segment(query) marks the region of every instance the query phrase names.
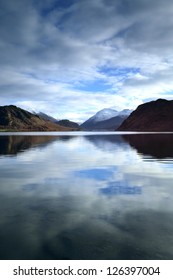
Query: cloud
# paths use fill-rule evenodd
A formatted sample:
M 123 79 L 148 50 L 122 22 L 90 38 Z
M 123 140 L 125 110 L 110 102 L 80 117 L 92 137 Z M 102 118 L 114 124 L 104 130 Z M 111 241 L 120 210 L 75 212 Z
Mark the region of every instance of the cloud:
M 64 2 L 60 0 L 42 1 L 16 0 L 1 0 L 0 5 L 1 16 L 0 25 L 0 64 L 1 68 L 0 99 L 1 104 L 22 104 L 29 108 L 29 104 L 36 108 L 39 103 L 41 108 L 54 113 L 58 111 L 64 117 L 76 116 L 75 119 L 81 119 L 87 118 L 87 112 L 94 113 L 104 107 L 113 106 L 124 108 L 129 104 L 132 109 L 150 97 L 154 99 L 161 97 L 171 98 L 173 88 L 172 77 L 173 57 L 172 53 L 173 33 L 173 21 L 172 17 L 173 3 L 169 0 L 150 0 L 134 0 L 132 4 L 131 0 L 117 0 L 75 1 L 69 0 Z M 95 88 L 93 92 L 93 84 L 95 84 Z

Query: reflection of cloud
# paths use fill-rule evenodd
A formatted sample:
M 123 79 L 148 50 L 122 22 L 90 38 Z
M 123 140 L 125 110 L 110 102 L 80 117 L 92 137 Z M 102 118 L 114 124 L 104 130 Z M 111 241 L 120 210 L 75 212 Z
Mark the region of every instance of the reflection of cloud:
M 118 151 L 119 150 L 121 146 L 122 149 L 126 149 L 127 145 L 122 136 L 120 135 L 88 135 L 90 136 L 85 136 L 85 140 L 86 139 L 92 143 L 98 148 L 102 150 L 111 151 L 116 151 L 118 147 Z
M 139 209 L 128 210 L 124 205 L 118 209 L 116 204 L 109 205 L 109 212 L 103 200 L 88 204 L 89 197 L 82 196 L 78 198 L 66 195 L 59 198 L 46 198 L 40 200 L 36 197 L 20 199 L 16 197 L 11 199 L 7 199 L 1 196 L 0 201 L 0 206 L 2 219 L 0 221 L 0 238 L 1 242 L 0 259 L 101 259 L 173 259 L 172 244 L 173 221 L 172 212 L 168 212 L 163 210 Z
M 1 163 L 0 174 L 1 179 L 0 190 L 0 243 L 1 247 L 0 258 L 57 259 L 69 259 L 73 258 L 80 259 L 124 259 L 172 259 L 173 230 L 172 226 L 173 196 L 172 182 L 173 176 L 171 164 L 163 164 L 157 160 L 147 162 L 128 145 L 116 142 L 116 150 L 112 141 L 112 151 L 108 141 L 109 149 L 107 149 L 106 141 L 101 149 L 83 137 L 75 137 L 66 141 L 56 140 L 40 149 L 38 145 L 33 149 L 29 149 L 15 157 L 0 156 Z
M 20 154 L 15 158 L 1 157 L 1 190 L 14 194 L 13 191 L 19 191 L 22 196 L 21 185 L 40 184 L 39 193 L 40 196 L 45 196 L 47 191 L 52 196 L 59 196 L 59 191 L 64 189 L 69 192 L 87 192 L 91 194 L 95 189 L 106 187 L 112 182 L 116 182 L 120 185 L 128 181 L 128 186 L 133 187 L 143 187 L 146 191 L 148 186 L 154 191 L 156 186 L 162 187 L 164 184 L 165 191 L 169 192 L 169 188 L 172 184 L 172 174 L 171 163 L 163 165 L 156 161 L 144 162 L 142 158 L 137 155 L 135 151 L 130 149 L 127 144 L 123 144 L 117 142 L 110 147 L 108 140 L 104 141 L 102 148 L 93 146 L 90 141 L 86 141 L 86 138 L 80 137 L 75 137 L 66 142 L 59 139 L 40 149 L 39 146 Z M 108 142 L 109 149 L 106 147 Z

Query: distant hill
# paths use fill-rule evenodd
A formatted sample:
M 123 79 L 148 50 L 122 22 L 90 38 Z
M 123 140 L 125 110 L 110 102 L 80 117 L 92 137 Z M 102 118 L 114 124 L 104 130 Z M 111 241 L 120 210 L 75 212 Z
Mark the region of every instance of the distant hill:
M 40 112 L 36 115 L 38 115 L 42 118 L 46 120 L 48 120 L 61 126 L 69 128 L 72 128 L 76 130 L 79 130 L 80 128 L 79 124 L 75 122 L 71 121 L 67 119 L 58 120 L 58 119 L 53 118 L 53 117 L 42 112 Z
M 61 131 L 70 130 L 70 128 L 64 127 L 47 120 L 44 119 L 37 115 L 31 113 L 18 107 L 11 105 L 7 106 L 0 106 L 0 130 L 21 131 Z
M 58 124 L 65 127 L 72 128 L 79 130 L 80 128 L 79 124 L 75 122 L 73 122 L 67 119 L 62 119 L 64 120 L 60 120 L 56 122 Z
M 82 124 L 81 123 L 81 128 L 85 130 L 114 130 L 116 126 L 118 128 L 121 124 L 127 117 L 131 112 L 131 110 L 126 109 L 119 112 L 116 110 L 108 108 L 106 108 L 98 112 L 93 116 L 87 120 Z
M 157 99 L 159 100 L 148 102 L 146 103 L 138 106 L 136 110 L 132 112 L 128 118 L 123 122 L 117 130 L 122 131 L 154 131 L 158 132 L 165 131 L 173 131 L 173 100 L 169 101 L 164 99 Z
M 49 115 L 46 114 L 42 112 L 38 112 L 40 113 L 34 113 L 39 116 L 45 120 L 48 120 L 52 122 L 56 123 L 58 120 Z

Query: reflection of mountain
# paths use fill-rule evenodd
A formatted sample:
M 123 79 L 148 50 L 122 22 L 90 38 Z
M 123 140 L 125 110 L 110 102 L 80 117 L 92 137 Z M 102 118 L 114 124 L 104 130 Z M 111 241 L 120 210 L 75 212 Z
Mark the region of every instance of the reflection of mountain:
M 85 140 L 86 139 L 92 143 L 98 148 L 102 150 L 112 150 L 112 151 L 116 148 L 117 144 L 118 146 L 123 145 L 121 146 L 126 146 L 126 143 L 121 135 L 88 135 L 90 136 L 85 136 Z
M 128 135 L 123 135 L 124 140 L 126 140 L 132 147 L 136 149 L 139 154 L 148 155 L 161 159 L 164 158 L 172 158 L 173 156 L 173 134 L 126 134 Z
M 16 136 L 12 135 L 14 136 L 0 136 L 0 155 L 15 155 L 19 153 L 19 152 L 23 152 L 23 151 L 36 146 L 45 146 L 53 141 L 58 140 L 67 141 L 72 138 L 68 136 L 61 137 L 49 136 Z

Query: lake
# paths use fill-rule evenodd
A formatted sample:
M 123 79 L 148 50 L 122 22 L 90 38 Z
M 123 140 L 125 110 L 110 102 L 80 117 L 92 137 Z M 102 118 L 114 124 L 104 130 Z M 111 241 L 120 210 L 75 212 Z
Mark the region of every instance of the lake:
M 158 134 L 154 133 L 103 133 L 66 132 L 62 133 L 0 133 L 0 259 L 45 259 L 49 260 L 58 259 L 66 260 L 81 259 L 173 259 L 173 134 L 169 133 Z

